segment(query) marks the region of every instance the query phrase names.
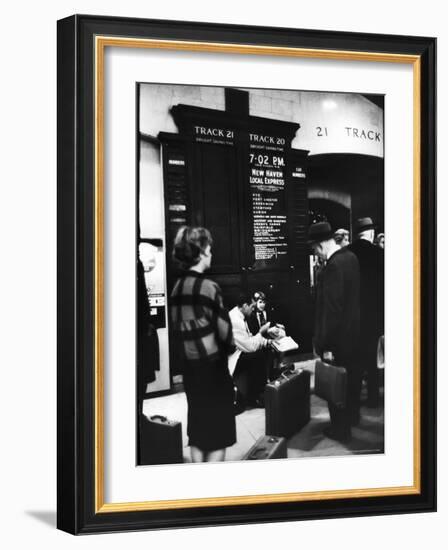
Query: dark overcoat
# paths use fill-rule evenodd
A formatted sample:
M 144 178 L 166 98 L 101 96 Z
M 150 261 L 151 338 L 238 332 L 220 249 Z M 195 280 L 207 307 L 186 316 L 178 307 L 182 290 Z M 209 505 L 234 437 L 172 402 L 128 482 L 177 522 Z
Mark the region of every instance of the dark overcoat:
M 159 343 L 157 331 L 151 322 L 150 307 L 147 293 L 143 265 L 138 259 L 137 268 L 137 349 L 136 357 L 137 361 L 137 372 L 139 389 L 144 393 L 147 384 L 152 382 L 156 379 L 155 371 L 160 370 Z
M 257 314 L 257 310 L 254 310 L 247 320 L 247 324 L 250 331 L 253 335 L 257 334 L 259 332 L 260 326 Z M 268 314 L 271 313 L 265 310 L 264 314 L 265 322 L 272 321 L 271 316 Z
M 360 285 L 359 264 L 357 258 L 349 249 L 345 247 L 333 253 L 320 273 L 317 287 L 316 298 L 314 343 L 317 353 L 322 356 L 325 351 L 332 351 L 337 363 L 346 365 L 355 363 L 358 350 L 360 327 Z
M 370 242 L 364 239 L 359 239 L 349 246 L 349 247 L 356 256 L 358 260 L 360 268 L 360 297 L 361 335 L 363 339 L 370 338 L 376 343 L 380 335 L 384 334 L 384 251 Z

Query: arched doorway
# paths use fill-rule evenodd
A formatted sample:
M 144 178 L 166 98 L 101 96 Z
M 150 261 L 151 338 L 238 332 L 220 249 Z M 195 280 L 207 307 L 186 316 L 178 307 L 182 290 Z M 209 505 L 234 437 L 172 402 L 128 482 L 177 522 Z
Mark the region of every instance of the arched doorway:
M 308 196 L 310 204 L 310 210 L 327 215 L 328 220 L 335 229 L 341 227 L 350 230 L 355 220 L 361 217 L 369 216 L 373 219 L 379 231 L 383 231 L 384 227 L 384 159 L 368 155 L 352 154 L 334 154 L 309 155 L 309 163 Z M 347 221 L 347 211 L 350 215 Z
M 350 209 L 347 207 L 331 199 L 311 198 L 309 200 L 309 215 L 310 223 L 314 223 L 318 221 L 328 221 L 334 230 L 335 229 L 343 228 L 350 231 Z

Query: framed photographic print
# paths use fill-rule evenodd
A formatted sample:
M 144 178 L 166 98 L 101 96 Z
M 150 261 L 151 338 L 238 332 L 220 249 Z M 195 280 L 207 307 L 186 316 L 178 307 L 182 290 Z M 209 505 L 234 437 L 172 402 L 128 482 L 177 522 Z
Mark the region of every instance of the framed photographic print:
M 435 275 L 435 38 L 425 38 L 76 15 L 58 22 L 58 527 L 73 534 L 430 511 L 436 508 Z

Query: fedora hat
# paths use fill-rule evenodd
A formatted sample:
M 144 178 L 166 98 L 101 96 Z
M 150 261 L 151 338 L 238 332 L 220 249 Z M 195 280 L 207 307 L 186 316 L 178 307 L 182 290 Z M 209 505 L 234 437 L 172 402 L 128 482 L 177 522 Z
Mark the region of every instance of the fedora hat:
M 333 231 L 330 224 L 327 222 L 317 222 L 310 226 L 308 232 L 308 244 L 318 243 L 329 239 L 333 237 Z
M 370 229 L 374 229 L 375 225 L 370 217 L 364 217 L 356 220 L 355 229 L 356 227 L 356 232 L 359 233 Z

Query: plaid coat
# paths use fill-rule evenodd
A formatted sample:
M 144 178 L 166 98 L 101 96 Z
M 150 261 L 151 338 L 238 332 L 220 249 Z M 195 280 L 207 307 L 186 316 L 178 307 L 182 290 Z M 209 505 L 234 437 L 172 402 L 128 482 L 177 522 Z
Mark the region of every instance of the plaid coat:
M 195 361 L 212 360 L 230 354 L 234 349 L 232 333 L 232 328 L 227 310 L 224 308 L 221 291 L 217 283 L 194 271 L 189 271 L 176 282 L 171 295 L 170 306 L 170 312 L 173 328 L 183 347 L 183 355 L 189 361 Z

